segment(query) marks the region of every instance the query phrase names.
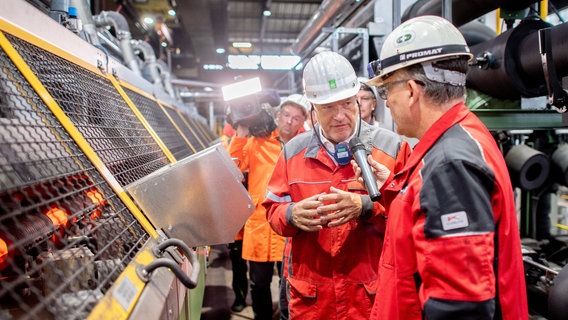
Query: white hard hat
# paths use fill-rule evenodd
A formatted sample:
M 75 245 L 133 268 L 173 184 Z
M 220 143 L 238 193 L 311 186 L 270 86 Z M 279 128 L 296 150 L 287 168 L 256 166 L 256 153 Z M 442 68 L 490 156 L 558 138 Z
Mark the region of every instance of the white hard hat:
M 376 86 L 381 84 L 385 76 L 395 71 L 412 65 L 429 61 L 440 60 L 447 57 L 466 56 L 470 59 L 473 57 L 461 32 L 450 21 L 438 16 L 420 16 L 408 20 L 401 24 L 388 35 L 382 47 L 380 55 L 378 60 L 371 63 L 374 78 L 367 82 L 368 85 Z
M 368 78 L 364 77 L 358 77 L 358 81 L 360 82 L 360 90 L 364 90 L 369 91 L 372 93 L 374 99 L 376 99 L 377 96 L 376 87 L 367 85 L 367 83 L 369 80 Z
M 290 102 L 295 104 L 298 105 L 304 109 L 305 109 L 305 114 L 307 117 L 307 113 L 310 112 L 311 108 L 311 104 L 310 103 L 304 95 L 300 94 L 292 94 L 290 95 L 284 99 L 282 101 L 280 105 L 281 107 L 285 104 Z
M 307 100 L 312 103 L 317 104 L 324 104 L 342 100 L 355 96 L 359 90 L 360 86 L 353 68 L 347 59 L 337 53 L 329 51 L 324 51 L 312 57 L 304 69 L 303 76 L 303 84 Z

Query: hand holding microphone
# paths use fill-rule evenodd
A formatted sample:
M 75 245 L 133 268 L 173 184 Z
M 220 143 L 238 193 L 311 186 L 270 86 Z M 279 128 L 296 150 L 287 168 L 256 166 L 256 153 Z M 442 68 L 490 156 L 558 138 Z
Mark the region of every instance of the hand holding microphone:
M 378 188 L 376 179 L 370 166 L 367 160 L 367 155 L 365 147 L 358 137 L 354 137 L 349 141 L 349 146 L 350 150 L 354 157 L 355 161 L 361 170 L 361 176 L 363 179 L 367 190 L 372 201 L 379 201 L 381 196 L 380 192 Z M 384 167 L 387 171 L 386 167 Z

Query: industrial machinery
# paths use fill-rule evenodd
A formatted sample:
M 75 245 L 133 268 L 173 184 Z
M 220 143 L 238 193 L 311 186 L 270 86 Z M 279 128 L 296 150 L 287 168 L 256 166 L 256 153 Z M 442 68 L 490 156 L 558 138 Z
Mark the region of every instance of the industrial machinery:
M 103 12 L 92 17 L 84 0 L 0 0 L 0 319 L 198 319 L 200 311 L 207 246 L 231 241 L 252 210 L 251 200 L 242 184 L 240 172 L 196 110 L 178 100 L 168 72 L 145 42 L 132 38 L 124 18 L 116 12 Z M 418 15 L 433 14 L 448 17 L 463 33 L 475 57 L 467 79 L 468 93 L 467 104 L 491 130 L 505 157 L 516 192 L 531 318 L 564 319 L 568 311 L 568 25 L 558 12 L 568 7 L 567 0 L 475 0 L 390 0 L 354 1 L 323 1 L 321 11 L 300 35 L 292 49 L 305 58 L 327 39 L 330 48 L 354 59 L 357 69 L 380 50 L 381 41 L 400 16 L 403 21 Z M 342 10 L 355 18 L 334 29 L 325 26 Z M 495 31 L 487 29 L 488 21 L 479 18 L 494 10 L 500 22 Z M 374 10 L 374 22 L 366 28 L 357 23 Z M 558 16 L 556 24 L 543 20 L 550 12 Z M 41 10 L 36 3 L 49 4 Z
M 89 18 L 82 7 L 59 16 L 56 0 L 49 15 L 25 1 L 0 1 L 0 319 L 199 319 L 203 294 L 205 259 L 208 245 L 229 243 L 252 210 L 251 199 L 241 183 L 242 175 L 223 147 L 219 144 L 201 116 L 175 99 L 167 79 L 160 73 L 150 52 L 123 30 L 119 17 L 111 13 Z M 144 77 L 130 46 L 144 49 L 145 62 L 153 68 L 149 80 Z M 110 36 L 99 27 L 110 23 L 116 27 L 116 37 Z M 113 55 L 100 39 L 120 45 Z M 231 217 L 218 216 L 231 211 Z M 78 23 L 77 16 L 82 17 L 83 24 Z

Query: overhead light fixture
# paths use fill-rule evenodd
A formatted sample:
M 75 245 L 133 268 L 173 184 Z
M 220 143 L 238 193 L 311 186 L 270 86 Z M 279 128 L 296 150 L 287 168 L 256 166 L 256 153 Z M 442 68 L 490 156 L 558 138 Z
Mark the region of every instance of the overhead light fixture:
M 259 65 L 261 61 L 260 56 L 256 55 L 228 55 L 228 67 L 232 69 L 253 70 L 259 70 Z
M 168 14 L 171 16 L 176 16 L 176 11 L 172 9 L 170 9 L 169 11 L 168 9 Z
M 223 70 L 223 66 L 218 64 L 204 64 L 203 67 L 204 70 Z
M 299 56 L 291 55 L 228 55 L 228 62 L 227 66 L 231 69 L 253 70 L 257 70 L 261 67 L 265 70 L 291 70 L 296 67 L 296 71 L 301 60 Z
M 227 51 L 223 48 L 217 48 L 216 51 L 218 54 L 222 54 L 226 52 Z
M 242 97 L 256 93 L 260 92 L 262 88 L 261 86 L 260 79 L 257 77 L 249 79 L 221 87 L 224 100 L 227 101 Z
M 154 23 L 154 19 L 150 17 L 144 17 L 143 19 L 144 23 L 149 24 L 149 25 Z
M 261 58 L 261 65 L 262 69 L 267 70 L 290 70 L 296 66 L 300 62 L 301 58 L 295 55 L 262 55 Z
M 250 48 L 252 47 L 252 43 L 248 42 L 233 42 L 232 45 L 235 48 Z
M 269 10 L 264 10 L 263 13 L 263 15 L 267 17 L 270 16 L 271 16 L 271 11 Z

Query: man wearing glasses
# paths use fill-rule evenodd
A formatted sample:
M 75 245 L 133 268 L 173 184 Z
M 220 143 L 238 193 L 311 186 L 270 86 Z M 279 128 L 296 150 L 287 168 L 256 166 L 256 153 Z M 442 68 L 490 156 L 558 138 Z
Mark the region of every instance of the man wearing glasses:
M 357 99 L 361 112 L 361 116 L 362 120 L 372 125 L 378 125 L 378 123 L 375 119 L 375 110 L 377 106 L 376 96 L 374 90 L 369 86 L 368 86 L 363 82 L 359 85 L 361 86 L 359 91 L 357 94 Z
M 466 91 L 465 84 L 468 62 L 472 57 L 461 33 L 448 21 L 440 17 L 424 16 L 408 20 L 395 29 L 385 40 L 379 61 L 372 63 L 375 76 L 367 84 L 377 86 L 378 95 L 385 100 L 396 126 L 398 133 L 419 139 L 404 169 L 391 179 L 387 168 L 372 159 L 368 159 L 377 177 L 377 184 L 382 193 L 382 199 L 389 217 L 378 273 L 377 296 L 370 319 L 528 319 L 524 271 L 513 191 L 504 159 L 493 137 L 484 125 L 464 104 Z M 354 162 L 355 169 L 359 177 L 361 171 Z
M 275 232 L 291 239 L 291 254 L 285 264 L 284 274 L 289 285 L 289 319 L 368 319 L 375 296 L 378 256 L 381 250 L 385 221 L 383 207 L 372 201 L 362 185 L 356 181 L 350 161 L 352 157 L 348 144 L 353 137 L 359 138 L 373 158 L 383 163 L 394 173 L 402 167 L 410 151 L 407 143 L 392 131 L 372 126 L 361 120 L 356 96 L 361 86 L 351 64 L 342 56 L 333 52 L 323 52 L 314 56 L 305 67 L 303 75 L 305 95 L 315 111 L 318 120 L 313 129 L 297 136 L 284 146 L 268 185 L 266 197 L 263 204 L 267 209 L 268 221 Z

